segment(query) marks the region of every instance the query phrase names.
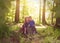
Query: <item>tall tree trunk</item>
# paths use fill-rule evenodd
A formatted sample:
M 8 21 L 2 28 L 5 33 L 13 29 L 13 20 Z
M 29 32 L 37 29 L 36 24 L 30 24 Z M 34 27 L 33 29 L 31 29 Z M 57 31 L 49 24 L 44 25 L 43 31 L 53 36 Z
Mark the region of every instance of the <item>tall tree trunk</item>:
M 54 25 L 53 21 L 53 17 L 54 13 L 53 11 L 51 17 L 52 18 L 51 23 L 53 25 Z M 53 3 L 53 9 L 54 7 L 54 1 Z
M 56 26 L 59 27 L 60 27 L 60 4 L 58 3 L 56 3 L 57 7 L 55 7 L 59 10 L 56 10 Z
M 45 25 L 46 24 L 45 17 L 45 10 L 46 0 L 43 0 L 43 9 L 42 20 L 42 24 Z
M 18 23 L 19 21 L 19 10 L 20 0 L 16 0 L 16 9 L 15 18 L 15 22 Z
M 41 22 L 41 0 L 40 0 L 40 4 L 39 11 L 39 25 Z
M 53 25 L 54 24 L 53 21 L 53 15 L 54 13 L 52 11 L 52 15 L 51 18 L 52 16 L 51 24 Z
M 60 27 L 60 17 L 58 18 L 56 18 L 56 25 L 54 26 Z
M 56 6 L 55 10 L 56 8 L 56 25 L 54 26 L 60 27 L 60 0 L 55 0 Z

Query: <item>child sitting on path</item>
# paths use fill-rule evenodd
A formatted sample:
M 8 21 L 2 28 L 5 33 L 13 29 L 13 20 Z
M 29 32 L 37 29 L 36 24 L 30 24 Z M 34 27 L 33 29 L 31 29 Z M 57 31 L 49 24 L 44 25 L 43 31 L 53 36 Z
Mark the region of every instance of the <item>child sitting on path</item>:
M 35 23 L 31 16 L 29 16 L 29 23 L 30 27 L 32 30 L 31 29 L 32 33 L 32 34 L 37 33 L 35 26 Z

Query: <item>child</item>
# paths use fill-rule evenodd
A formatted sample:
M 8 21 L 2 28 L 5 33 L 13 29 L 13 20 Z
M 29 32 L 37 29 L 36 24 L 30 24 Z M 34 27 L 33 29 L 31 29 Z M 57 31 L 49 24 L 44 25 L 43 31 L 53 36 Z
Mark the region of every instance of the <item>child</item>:
M 35 22 L 33 21 L 31 16 L 29 16 L 29 23 L 31 27 L 35 26 Z
M 28 34 L 27 30 L 28 32 L 27 28 L 29 24 L 28 17 L 26 17 L 24 23 L 22 27 L 22 32 L 25 36 L 26 35 Z
M 34 19 L 33 21 L 31 16 L 29 16 L 29 21 L 30 27 L 32 30 L 32 34 L 36 33 L 37 32 L 35 26 L 35 24 Z

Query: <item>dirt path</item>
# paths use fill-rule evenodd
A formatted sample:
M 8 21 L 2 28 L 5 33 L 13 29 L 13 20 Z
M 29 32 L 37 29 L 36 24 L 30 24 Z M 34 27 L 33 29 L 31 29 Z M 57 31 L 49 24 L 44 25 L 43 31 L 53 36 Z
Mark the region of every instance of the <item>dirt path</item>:
M 43 41 L 44 37 L 39 35 L 40 34 L 35 34 L 34 36 L 26 38 L 21 39 L 21 43 L 43 43 Z M 22 42 L 22 40 L 23 40 L 23 41 Z

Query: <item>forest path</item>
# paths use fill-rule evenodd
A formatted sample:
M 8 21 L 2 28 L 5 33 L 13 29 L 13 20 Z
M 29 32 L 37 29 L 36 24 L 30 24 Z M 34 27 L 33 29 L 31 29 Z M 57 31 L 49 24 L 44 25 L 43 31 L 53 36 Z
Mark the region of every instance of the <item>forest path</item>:
M 43 39 L 46 37 L 41 35 L 41 34 L 38 33 L 36 34 L 31 37 L 25 38 L 22 37 L 21 42 L 22 43 L 43 43 Z M 35 26 L 37 31 L 38 32 L 38 30 L 42 31 L 40 30 L 44 30 L 48 27 L 45 25 L 46 26 L 41 25 L 39 26 Z M 20 26 L 19 23 L 18 26 Z M 23 40 L 23 41 L 22 42 L 22 40 Z
M 39 34 L 36 34 L 31 37 L 25 38 L 22 37 L 21 39 L 21 43 L 43 43 L 43 41 L 45 37 L 46 36 L 43 36 Z M 22 42 L 22 40 L 23 40 L 23 41 Z
M 42 43 L 45 36 L 43 36 L 40 34 L 36 34 L 31 37 L 30 36 L 27 38 L 22 37 L 20 34 L 20 32 L 17 32 L 20 30 L 16 31 L 13 31 L 11 37 L 10 38 L 10 42 L 13 43 Z M 39 31 L 46 29 L 48 27 L 46 26 L 40 25 L 42 26 L 36 26 L 36 30 L 41 30 Z M 17 24 L 18 27 L 21 27 L 22 24 Z

